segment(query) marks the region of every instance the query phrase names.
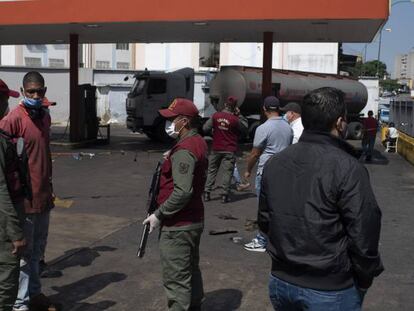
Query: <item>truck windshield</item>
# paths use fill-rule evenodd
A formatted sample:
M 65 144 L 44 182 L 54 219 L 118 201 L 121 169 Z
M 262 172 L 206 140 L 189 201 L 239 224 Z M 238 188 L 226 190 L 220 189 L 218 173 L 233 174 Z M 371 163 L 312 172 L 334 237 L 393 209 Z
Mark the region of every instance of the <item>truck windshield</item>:
M 139 95 L 143 93 L 143 90 L 145 86 L 147 79 L 136 79 L 130 93 L 129 92 L 129 97 L 134 97 Z

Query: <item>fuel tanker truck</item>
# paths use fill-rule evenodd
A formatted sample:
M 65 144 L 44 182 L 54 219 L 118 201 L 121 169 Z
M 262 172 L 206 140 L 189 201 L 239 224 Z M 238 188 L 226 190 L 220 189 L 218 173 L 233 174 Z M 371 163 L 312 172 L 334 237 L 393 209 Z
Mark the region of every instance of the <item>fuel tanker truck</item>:
M 255 130 L 260 124 L 262 104 L 262 68 L 235 66 L 223 66 L 218 73 L 195 73 L 190 67 L 171 72 L 153 72 L 147 71 L 138 73 L 134 76 L 135 82 L 126 100 L 127 120 L 127 127 L 133 131 L 144 132 L 149 138 L 166 142 L 169 138 L 164 131 L 165 120 L 158 113 L 159 109 L 166 108 L 173 99 L 177 97 L 187 98 L 194 101 L 202 117 L 206 120 L 216 111 L 221 110 L 227 97 L 232 95 L 237 97 L 241 114 L 249 120 L 249 137 L 253 138 Z M 273 70 L 272 77 L 272 94 L 278 97 L 283 105 L 293 101 L 300 103 L 305 95 L 312 90 L 322 87 L 335 87 L 345 92 L 345 100 L 347 107 L 348 128 L 349 138 L 354 139 L 360 139 L 362 135 L 362 125 L 359 118 L 361 112 L 366 105 L 368 96 L 366 87 L 355 79 L 338 75 L 313 73 L 296 71 Z
M 348 77 L 339 75 L 314 73 L 297 71 L 277 70 L 272 70 L 272 94 L 279 98 L 282 105 L 292 102 L 302 102 L 303 98 L 308 92 L 321 87 L 334 87 L 344 92 L 347 109 L 348 129 L 348 138 L 353 139 L 360 139 L 362 135 L 362 125 L 360 121 L 360 113 L 364 108 L 367 102 L 368 96 L 366 87 L 355 79 Z M 217 110 L 222 109 L 224 102 L 229 95 L 237 96 L 239 107 L 241 114 L 249 120 L 249 136 L 253 137 L 255 130 L 260 123 L 260 118 L 262 103 L 262 68 L 238 66 L 223 66 L 211 81 L 209 87 L 209 95 L 211 103 Z

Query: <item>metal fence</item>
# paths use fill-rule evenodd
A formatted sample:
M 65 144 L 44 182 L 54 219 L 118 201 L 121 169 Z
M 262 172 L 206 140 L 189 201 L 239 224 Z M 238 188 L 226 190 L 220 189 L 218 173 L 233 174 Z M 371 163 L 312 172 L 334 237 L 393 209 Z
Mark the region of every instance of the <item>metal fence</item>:
M 412 137 L 414 137 L 414 104 L 413 100 L 409 99 L 399 100 L 401 99 L 395 99 L 390 102 L 390 122 L 394 122 L 397 129 L 403 132 Z

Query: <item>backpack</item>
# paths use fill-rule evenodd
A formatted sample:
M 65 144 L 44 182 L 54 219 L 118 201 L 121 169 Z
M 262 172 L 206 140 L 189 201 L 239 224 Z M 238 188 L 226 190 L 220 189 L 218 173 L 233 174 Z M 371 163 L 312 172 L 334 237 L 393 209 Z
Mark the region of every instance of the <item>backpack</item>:
M 6 154 L 6 177 L 9 190 L 13 201 L 22 196 L 28 200 L 32 200 L 32 191 L 30 175 L 28 163 L 28 159 L 23 138 L 19 137 L 19 138 L 14 137 L 8 133 L 1 129 L 0 130 L 0 135 L 6 142 L 7 147 Z

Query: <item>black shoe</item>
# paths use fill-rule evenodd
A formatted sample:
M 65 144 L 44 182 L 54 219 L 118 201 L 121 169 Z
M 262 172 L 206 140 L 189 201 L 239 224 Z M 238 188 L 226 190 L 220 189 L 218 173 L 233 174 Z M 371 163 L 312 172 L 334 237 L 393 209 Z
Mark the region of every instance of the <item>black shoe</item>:
M 211 200 L 210 195 L 210 193 L 209 192 L 205 192 L 204 195 L 204 201 L 207 202 Z
M 227 195 L 222 195 L 222 203 L 224 204 L 230 202 L 229 196 Z

